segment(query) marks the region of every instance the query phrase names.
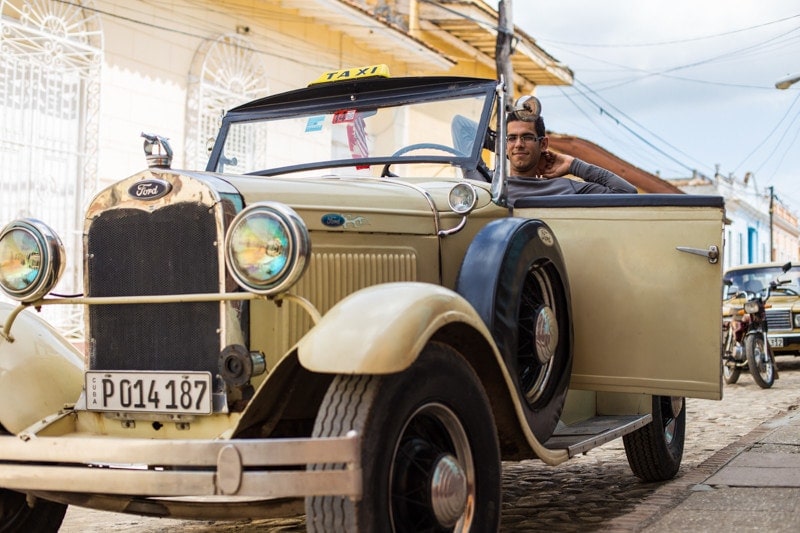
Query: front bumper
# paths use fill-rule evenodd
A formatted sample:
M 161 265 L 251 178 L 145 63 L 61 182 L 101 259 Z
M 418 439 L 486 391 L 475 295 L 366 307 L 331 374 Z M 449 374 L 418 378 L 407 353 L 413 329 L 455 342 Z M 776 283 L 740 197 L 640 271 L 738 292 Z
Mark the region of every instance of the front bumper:
M 785 333 L 769 331 L 768 334 L 768 341 L 772 350 L 777 354 L 784 352 L 793 352 L 800 351 L 800 333 L 793 333 L 787 332 Z
M 26 492 L 65 492 L 91 494 L 164 497 L 193 496 L 227 496 L 265 498 L 290 498 L 308 496 L 338 495 L 360 500 L 362 493 L 362 479 L 359 458 L 359 436 L 351 431 L 347 436 L 334 438 L 199 440 L 164 440 L 74 436 L 56 437 L 0 436 L 0 487 Z M 313 465 L 334 464 L 336 469 L 314 471 Z

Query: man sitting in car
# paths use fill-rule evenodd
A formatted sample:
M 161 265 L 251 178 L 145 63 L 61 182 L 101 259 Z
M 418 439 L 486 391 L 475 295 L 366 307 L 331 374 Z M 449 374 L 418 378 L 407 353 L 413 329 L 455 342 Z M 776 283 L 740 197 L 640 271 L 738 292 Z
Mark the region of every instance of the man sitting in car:
M 574 194 L 600 194 L 621 193 L 634 194 L 638 192 L 634 186 L 612 172 L 569 155 L 548 150 L 548 141 L 543 118 L 538 114 L 530 120 L 522 120 L 515 111 L 507 116 L 507 142 L 506 151 L 510 166 L 510 175 L 508 181 L 508 199 L 511 206 L 520 197 Z M 562 177 L 568 174 L 581 178 L 583 181 Z

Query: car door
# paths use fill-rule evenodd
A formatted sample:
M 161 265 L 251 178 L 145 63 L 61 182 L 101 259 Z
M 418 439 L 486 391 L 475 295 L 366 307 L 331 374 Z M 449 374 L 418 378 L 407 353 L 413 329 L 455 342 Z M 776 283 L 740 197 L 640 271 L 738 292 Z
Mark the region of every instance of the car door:
M 601 391 L 632 392 L 716 399 L 721 399 L 721 267 L 724 206 L 722 197 L 642 194 L 638 195 L 576 195 L 525 199 L 517 204 L 513 215 L 541 219 L 551 227 L 564 255 L 570 284 L 574 334 L 574 362 L 570 388 Z

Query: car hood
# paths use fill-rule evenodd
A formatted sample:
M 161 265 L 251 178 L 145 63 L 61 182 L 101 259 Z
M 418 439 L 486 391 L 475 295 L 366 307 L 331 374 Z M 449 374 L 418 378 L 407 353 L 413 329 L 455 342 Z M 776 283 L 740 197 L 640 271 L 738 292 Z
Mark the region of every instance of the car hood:
M 153 169 L 154 177 L 168 178 L 168 174 L 178 174 L 204 181 L 223 181 L 231 185 L 242 197 L 245 205 L 263 201 L 276 201 L 290 206 L 302 217 L 310 231 L 322 230 L 411 234 L 435 234 L 439 229 L 453 227 L 462 218 L 451 211 L 448 202 L 449 192 L 459 179 L 390 179 L 338 176 L 319 178 L 293 178 L 236 176 L 210 173 L 165 170 L 161 173 Z M 492 205 L 489 183 L 472 182 L 478 194 L 477 209 Z
M 768 302 L 772 309 L 792 309 L 793 311 L 800 312 L 800 297 L 792 295 L 788 295 L 772 294 Z

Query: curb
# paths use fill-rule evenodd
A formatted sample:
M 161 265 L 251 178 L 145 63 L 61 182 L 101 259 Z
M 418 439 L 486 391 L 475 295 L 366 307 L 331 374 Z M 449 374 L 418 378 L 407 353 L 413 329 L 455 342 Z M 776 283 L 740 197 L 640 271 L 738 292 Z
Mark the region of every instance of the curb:
M 662 518 L 689 497 L 692 492 L 700 489 L 700 485 L 741 453 L 748 450 L 767 435 L 776 429 L 775 422 L 794 414 L 798 406 L 792 406 L 786 411 L 777 414 L 734 442 L 723 448 L 691 470 L 684 473 L 679 473 L 679 477 L 666 482 L 626 514 L 610 521 L 602 530 L 613 532 L 641 532 Z

